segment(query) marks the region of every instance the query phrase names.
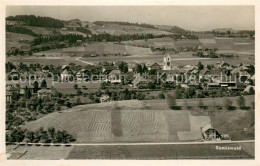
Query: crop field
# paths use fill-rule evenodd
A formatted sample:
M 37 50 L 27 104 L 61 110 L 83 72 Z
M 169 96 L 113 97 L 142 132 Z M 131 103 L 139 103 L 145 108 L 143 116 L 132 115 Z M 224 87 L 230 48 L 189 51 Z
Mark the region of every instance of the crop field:
M 178 132 L 191 132 L 190 134 L 198 135 L 199 130 L 207 124 L 211 124 L 222 133 L 232 133 L 233 131 L 242 130 L 252 123 L 253 117 L 252 110 L 246 111 L 239 110 L 235 111 L 226 111 L 223 107 L 223 110 L 216 110 L 214 116 L 209 116 L 204 114 L 197 108 L 190 111 L 174 111 L 169 109 L 165 100 L 148 100 L 144 101 L 132 100 L 127 101 L 113 102 L 106 103 L 82 105 L 64 111 L 52 113 L 35 121 L 29 122 L 22 127 L 32 130 L 35 130 L 41 127 L 46 129 L 49 127 L 54 127 L 58 130 L 66 130 L 76 138 L 78 142 L 86 143 L 87 142 L 156 142 L 181 141 L 178 136 Z M 176 100 L 179 105 L 186 103 L 197 106 L 198 101 L 194 98 L 189 101 Z M 224 99 L 216 98 L 216 103 L 223 103 Z M 213 104 L 212 99 L 205 99 L 205 102 Z M 243 137 L 242 133 L 231 136 Z M 248 138 L 252 138 L 253 133 L 248 135 Z M 118 110 L 114 110 L 115 106 L 117 106 Z M 232 99 L 236 101 L 236 97 Z
M 42 126 L 45 130 L 49 127 L 54 127 L 58 130 L 66 130 L 76 138 L 78 142 L 157 142 L 178 141 L 177 131 L 187 130 L 191 129 L 189 123 L 182 123 L 185 121 L 189 121 L 189 116 L 186 111 L 180 112 L 157 110 L 150 110 L 145 103 L 138 101 L 132 101 L 126 102 L 122 101 L 117 103 L 119 110 L 113 110 L 114 104 L 112 103 L 91 104 L 83 106 L 78 106 L 71 109 L 60 112 L 56 112 L 34 121 L 27 123 L 24 127 L 34 131 Z

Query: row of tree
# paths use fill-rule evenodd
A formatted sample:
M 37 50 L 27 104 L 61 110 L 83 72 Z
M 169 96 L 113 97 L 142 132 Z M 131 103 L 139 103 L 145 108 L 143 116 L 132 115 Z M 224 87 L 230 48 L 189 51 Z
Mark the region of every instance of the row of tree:
M 25 27 L 16 26 L 10 25 L 6 25 L 6 32 L 11 32 L 15 33 L 24 34 L 36 37 L 37 36 L 38 36 L 36 33 L 29 29 Z
M 12 130 L 8 133 L 6 135 L 6 141 L 9 142 L 19 142 L 38 143 L 67 143 L 74 142 L 76 139 L 73 138 L 72 135 L 68 134 L 65 130 L 61 131 L 56 131 L 55 128 L 51 127 L 46 131 L 41 126 L 41 128 L 35 131 L 30 131 L 26 129 L 17 128 Z

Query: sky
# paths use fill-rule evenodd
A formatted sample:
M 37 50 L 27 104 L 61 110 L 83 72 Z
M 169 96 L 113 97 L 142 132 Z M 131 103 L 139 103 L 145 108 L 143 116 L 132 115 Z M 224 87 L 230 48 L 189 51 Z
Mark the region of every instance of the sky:
M 8 6 L 6 10 L 6 16 L 15 15 L 33 14 L 39 16 L 47 16 L 59 19 L 68 20 L 77 18 L 83 21 L 120 21 L 140 23 L 146 23 L 158 25 L 175 25 L 187 30 L 198 31 L 211 30 L 217 28 L 231 28 L 235 30 L 255 30 L 255 25 L 254 6 Z

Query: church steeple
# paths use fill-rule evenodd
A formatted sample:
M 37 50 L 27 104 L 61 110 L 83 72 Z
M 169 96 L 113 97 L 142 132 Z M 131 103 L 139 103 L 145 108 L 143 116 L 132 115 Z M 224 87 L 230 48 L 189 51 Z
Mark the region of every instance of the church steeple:
M 171 56 L 168 54 L 164 57 L 163 62 L 163 70 L 172 70 Z

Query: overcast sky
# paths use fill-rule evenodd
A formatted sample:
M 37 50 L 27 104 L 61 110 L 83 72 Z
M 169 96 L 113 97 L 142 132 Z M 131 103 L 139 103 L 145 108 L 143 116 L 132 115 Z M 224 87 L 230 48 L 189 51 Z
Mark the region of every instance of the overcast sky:
M 83 21 L 123 21 L 143 23 L 166 25 L 175 25 L 185 29 L 197 31 L 202 30 L 211 30 L 217 28 L 232 28 L 236 30 L 253 30 L 255 25 L 254 22 L 254 6 L 133 6 L 101 7 L 103 6 L 95 7 L 87 6 L 81 7 L 76 6 L 70 7 L 66 6 L 8 6 L 7 9 L 6 16 L 15 15 L 31 14 L 39 16 L 46 16 L 66 20 L 78 18 Z

